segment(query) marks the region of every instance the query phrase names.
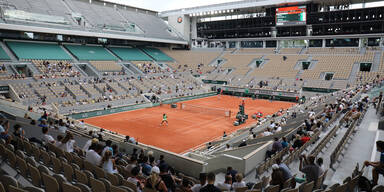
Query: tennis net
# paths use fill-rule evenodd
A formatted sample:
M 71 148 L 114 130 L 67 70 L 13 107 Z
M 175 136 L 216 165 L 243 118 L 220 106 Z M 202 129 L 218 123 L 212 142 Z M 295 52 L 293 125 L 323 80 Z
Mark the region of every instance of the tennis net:
M 201 113 L 212 115 L 217 115 L 226 117 L 230 117 L 231 115 L 231 111 L 229 110 L 217 108 L 212 108 L 204 106 L 188 104 L 186 103 L 181 103 L 180 105 L 180 109 L 183 110 L 192 112 Z

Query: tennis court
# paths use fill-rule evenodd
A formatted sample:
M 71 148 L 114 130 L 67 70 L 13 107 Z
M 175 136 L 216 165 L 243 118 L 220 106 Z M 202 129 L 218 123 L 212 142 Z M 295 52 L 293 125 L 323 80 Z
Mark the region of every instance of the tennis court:
M 225 130 L 228 134 L 241 128 L 257 122 L 251 118 L 251 114 L 261 111 L 266 115 L 275 113 L 282 108 L 287 109 L 296 103 L 263 100 L 247 98 L 245 100 L 245 111 L 249 118 L 246 123 L 239 126 L 232 126 L 235 120 L 235 116 L 242 101 L 242 98 L 230 96 L 213 96 L 204 98 L 181 102 L 185 105 L 182 110 L 179 102 L 177 108 L 171 108 L 170 105 L 164 105 L 157 107 L 143 109 L 84 119 L 85 122 L 93 125 L 125 135 L 132 136 L 142 143 L 154 146 L 177 153 L 182 153 L 214 139 L 222 136 Z M 169 126 L 159 126 L 164 112 L 168 115 Z M 225 111 L 231 111 L 231 117 L 226 117 Z

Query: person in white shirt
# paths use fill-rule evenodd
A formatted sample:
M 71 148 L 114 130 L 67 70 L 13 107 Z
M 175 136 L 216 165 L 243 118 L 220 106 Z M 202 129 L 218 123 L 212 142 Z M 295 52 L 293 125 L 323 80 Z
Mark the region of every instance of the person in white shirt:
M 277 133 L 282 131 L 282 127 L 278 124 L 276 124 L 276 128 L 275 128 L 274 132 Z
M 235 189 L 240 188 L 246 187 L 246 185 L 244 181 L 242 181 L 243 179 L 243 175 L 241 173 L 237 173 L 235 177 L 236 181 L 236 183 L 235 181 L 232 185 L 233 190 L 237 190 Z
M 217 187 L 223 191 L 231 191 L 232 187 L 232 176 L 229 174 L 228 173 L 225 177 L 225 179 L 224 183 L 219 183 L 218 182 Z
M 98 143 L 98 139 L 97 138 L 93 138 L 89 140 L 88 140 L 83 147 L 83 151 L 85 152 L 89 150 L 89 147 L 93 144 L 94 144 Z
M 59 132 L 64 133 L 66 133 L 67 129 L 67 128 L 64 122 L 61 122 L 58 128 Z
M 63 136 L 62 135 L 58 135 L 57 137 L 57 141 L 53 144 L 57 147 L 61 147 L 62 143 L 60 142 L 63 140 Z
M 135 154 L 134 156 L 131 156 L 130 161 L 126 166 L 125 169 L 127 172 L 131 172 L 131 171 L 133 168 L 138 166 L 137 158 Z
M 265 136 L 269 136 L 273 134 L 268 127 L 267 130 L 266 128 L 264 132 L 263 133 L 264 138 Z
M 99 154 L 102 151 L 103 147 L 101 144 L 96 144 L 94 149 L 92 149 L 88 151 L 87 151 L 86 155 L 85 160 L 86 161 L 96 166 L 99 166 L 102 158 Z
M 118 173 L 117 169 L 116 168 L 115 161 L 116 160 L 112 159 L 112 152 L 108 150 L 109 151 L 106 151 L 101 161 L 100 165 L 104 170 L 105 171 L 108 173 L 113 174 Z
M 42 136 L 42 141 L 46 143 L 50 143 L 54 144 L 55 142 L 54 138 L 50 135 L 48 133 L 48 129 L 47 127 L 43 127 L 42 130 L 43 135 Z
M 112 145 L 112 141 L 111 140 L 107 140 L 106 143 L 106 144 L 103 150 L 101 155 L 104 156 L 105 152 L 108 150 L 112 152 L 113 152 L 113 150 L 111 146 Z
M 60 148 L 64 150 L 65 152 L 69 152 L 70 153 L 74 152 L 74 148 L 75 140 L 74 141 L 72 133 L 68 132 L 67 132 L 66 136 L 64 138 L 61 142 Z
M 200 173 L 199 178 L 200 183 L 198 184 L 196 184 L 190 189 L 194 192 L 200 192 L 200 189 L 204 187 L 206 184 L 207 178 L 207 174 L 205 173 Z

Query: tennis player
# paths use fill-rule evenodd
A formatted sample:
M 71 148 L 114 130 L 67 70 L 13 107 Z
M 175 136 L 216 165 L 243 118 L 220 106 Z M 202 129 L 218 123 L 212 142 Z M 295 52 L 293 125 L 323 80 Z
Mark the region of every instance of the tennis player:
M 164 124 L 162 123 L 166 123 L 166 126 L 168 126 L 167 116 L 164 112 L 162 121 L 160 125 L 161 126 Z
M 219 101 L 221 97 L 221 96 L 223 93 L 223 89 L 221 87 L 220 92 L 218 96 Z

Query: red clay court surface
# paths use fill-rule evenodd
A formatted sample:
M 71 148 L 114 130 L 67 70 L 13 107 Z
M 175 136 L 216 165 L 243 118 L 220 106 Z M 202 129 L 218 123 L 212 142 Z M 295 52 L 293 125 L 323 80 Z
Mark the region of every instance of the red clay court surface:
M 183 102 L 183 103 L 197 105 L 212 108 L 219 108 L 229 110 L 232 112 L 231 118 L 222 115 L 193 112 L 181 110 L 179 104 L 176 110 L 168 105 L 118 113 L 114 114 L 84 119 L 85 122 L 93 125 L 125 135 L 132 136 L 142 143 L 154 146 L 177 153 L 182 153 L 214 139 L 221 137 L 224 131 L 228 134 L 241 128 L 257 122 L 250 116 L 256 112 L 261 111 L 266 115 L 273 114 L 282 108 L 286 109 L 296 104 L 294 103 L 277 101 L 259 100 L 260 99 L 253 100 L 250 98 L 245 99 L 245 111 L 249 118 L 246 123 L 239 126 L 232 126 L 235 119 L 235 115 L 238 111 L 239 105 L 242 101 L 242 98 L 230 96 L 214 96 L 210 97 L 192 100 Z M 159 126 L 164 112 L 168 115 L 169 126 Z

